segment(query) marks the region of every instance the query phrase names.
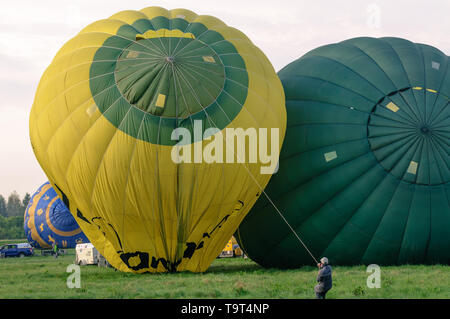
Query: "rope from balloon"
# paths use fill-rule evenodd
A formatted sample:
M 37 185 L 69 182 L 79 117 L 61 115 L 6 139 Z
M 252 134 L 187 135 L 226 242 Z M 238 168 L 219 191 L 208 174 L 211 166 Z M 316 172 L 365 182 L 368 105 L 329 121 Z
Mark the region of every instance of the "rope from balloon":
M 275 209 L 280 216 L 290 229 L 298 240 L 309 254 L 315 262 L 316 264 L 320 263 L 318 261 L 297 233 L 289 223 L 283 215 L 269 197 L 265 192 L 263 189 L 262 191 L 266 197 Z

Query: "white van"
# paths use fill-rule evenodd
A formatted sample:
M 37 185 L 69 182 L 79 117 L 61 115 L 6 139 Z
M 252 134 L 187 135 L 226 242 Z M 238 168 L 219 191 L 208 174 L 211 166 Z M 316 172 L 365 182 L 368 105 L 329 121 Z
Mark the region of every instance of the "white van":
M 75 248 L 76 250 L 76 256 L 75 263 L 78 265 L 97 265 L 100 267 L 112 267 L 109 263 L 97 250 L 92 243 L 85 243 L 83 244 L 77 244 Z
M 97 249 L 96 249 L 92 243 L 86 243 L 82 244 L 77 244 L 75 248 L 76 252 L 76 256 L 75 263 L 78 265 L 93 265 L 91 264 L 97 265 L 99 262 L 100 256 L 101 256 Z

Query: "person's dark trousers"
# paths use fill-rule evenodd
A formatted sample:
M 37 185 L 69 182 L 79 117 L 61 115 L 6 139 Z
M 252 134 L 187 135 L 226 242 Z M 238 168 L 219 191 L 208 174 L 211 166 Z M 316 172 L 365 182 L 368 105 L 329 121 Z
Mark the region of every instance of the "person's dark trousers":
M 316 292 L 316 299 L 326 299 L 326 293 L 328 292 Z

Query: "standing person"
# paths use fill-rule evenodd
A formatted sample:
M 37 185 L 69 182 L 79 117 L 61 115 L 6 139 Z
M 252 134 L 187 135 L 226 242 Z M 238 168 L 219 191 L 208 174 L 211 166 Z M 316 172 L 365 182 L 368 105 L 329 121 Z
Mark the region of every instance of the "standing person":
M 332 271 L 331 267 L 328 263 L 328 258 L 324 257 L 320 259 L 320 263 L 317 265 L 319 269 L 317 280 L 318 284 L 314 287 L 314 290 L 316 294 L 316 298 L 319 299 L 325 299 L 326 294 L 332 287 Z
M 55 241 L 52 245 L 53 246 L 53 250 L 55 258 L 59 257 L 58 256 L 58 247 Z

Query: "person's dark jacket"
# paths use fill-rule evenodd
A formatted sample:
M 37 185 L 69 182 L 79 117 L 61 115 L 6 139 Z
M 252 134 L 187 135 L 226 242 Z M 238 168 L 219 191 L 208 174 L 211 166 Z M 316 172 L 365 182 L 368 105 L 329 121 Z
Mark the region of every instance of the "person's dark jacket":
M 332 287 L 332 271 L 331 266 L 327 265 L 325 265 L 319 270 L 317 278 L 318 285 L 316 285 L 315 290 L 315 291 L 319 293 L 329 291 Z

